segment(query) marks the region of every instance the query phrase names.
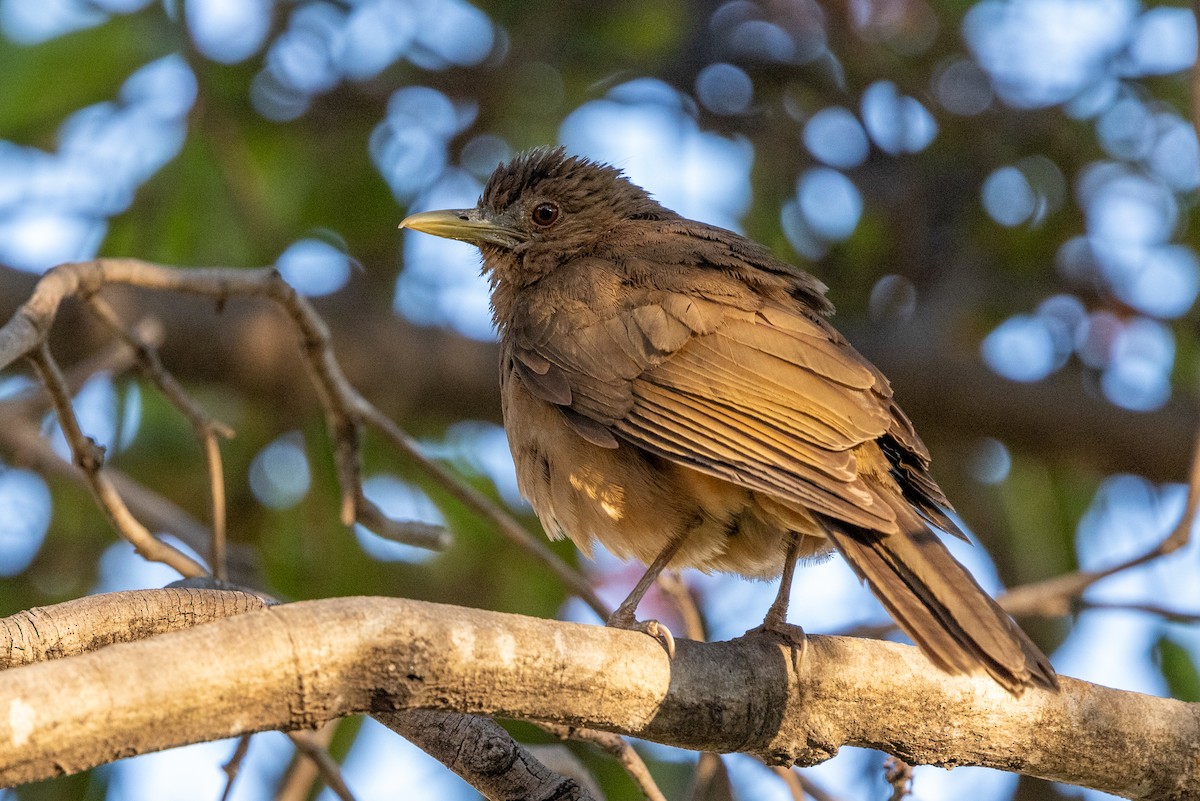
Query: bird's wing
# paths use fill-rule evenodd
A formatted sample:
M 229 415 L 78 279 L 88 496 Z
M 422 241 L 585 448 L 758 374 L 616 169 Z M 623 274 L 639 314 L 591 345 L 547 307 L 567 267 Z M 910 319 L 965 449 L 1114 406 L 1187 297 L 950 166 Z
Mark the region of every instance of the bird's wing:
M 859 446 L 877 441 L 892 448 L 906 461 L 892 467 L 924 476 L 928 457 L 910 425 L 895 406 L 887 380 L 825 322 L 779 304 L 761 303 L 756 310 L 658 288 L 636 292 L 637 300 L 613 313 L 573 327 L 568 315 L 551 315 L 513 339 L 515 368 L 531 391 L 560 407 L 574 431 L 594 444 L 614 448 L 620 438 L 664 457 L 743 486 L 791 501 L 838 520 L 882 532 L 897 531 L 895 511 L 877 495 L 878 481 L 864 480 L 859 461 L 879 452 L 864 453 Z M 930 507 L 937 516 L 945 499 L 930 478 Z

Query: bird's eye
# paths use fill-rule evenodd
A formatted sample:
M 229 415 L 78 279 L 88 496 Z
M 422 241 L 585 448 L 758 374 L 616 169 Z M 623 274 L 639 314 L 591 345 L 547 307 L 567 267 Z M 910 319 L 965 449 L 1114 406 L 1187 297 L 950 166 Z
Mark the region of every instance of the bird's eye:
M 531 215 L 533 222 L 540 226 L 548 226 L 556 222 L 560 215 L 560 209 L 557 204 L 549 202 L 545 202 L 537 205 L 533 210 Z

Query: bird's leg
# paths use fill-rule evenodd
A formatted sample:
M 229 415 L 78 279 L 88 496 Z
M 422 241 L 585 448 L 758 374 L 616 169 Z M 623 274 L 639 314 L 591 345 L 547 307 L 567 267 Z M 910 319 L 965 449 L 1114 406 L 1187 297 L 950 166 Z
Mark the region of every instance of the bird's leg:
M 746 632 L 746 635 L 769 634 L 783 640 L 791 648 L 793 667 L 797 668 L 807 647 L 807 639 L 802 627 L 787 623 L 786 618 L 793 578 L 798 560 L 800 535 L 795 532 L 790 532 L 779 589 L 775 598 L 768 610 L 761 625 Z
M 626 598 L 605 623 L 611 627 L 642 631 L 662 641 L 669 657 L 673 658 L 675 653 L 674 639 L 668 628 L 656 620 L 640 621 L 636 620 L 636 610 L 646 592 L 683 544 L 684 537 L 680 536 L 673 539 L 658 555 Z
M 789 603 L 792 583 L 798 559 L 798 553 L 799 535 L 792 531 L 789 535 L 789 540 L 777 595 L 765 615 L 762 628 L 768 630 L 775 630 L 782 626 L 786 625 L 786 616 Z

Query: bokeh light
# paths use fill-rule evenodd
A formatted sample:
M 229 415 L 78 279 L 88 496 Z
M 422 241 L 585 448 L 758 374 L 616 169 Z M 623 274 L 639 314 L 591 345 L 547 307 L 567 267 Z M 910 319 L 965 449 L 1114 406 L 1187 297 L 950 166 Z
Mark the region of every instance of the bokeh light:
M 300 432 L 290 432 L 281 436 L 263 448 L 252 460 L 249 470 L 249 485 L 254 495 L 263 505 L 276 509 L 287 509 L 298 503 L 307 494 L 311 479 L 308 459 L 304 449 L 304 441 Z
M 80 428 L 85 435 L 108 453 L 112 453 L 116 442 L 118 422 L 118 395 L 110 373 L 100 372 L 89 377 L 80 388 L 72 400 L 73 409 Z M 65 461 L 73 462 L 71 450 L 56 416 L 51 413 L 46 416 L 46 428 L 56 453 Z
M 980 484 L 993 485 L 1003 482 L 1009 475 L 1012 465 L 1011 455 L 1007 447 L 1001 442 L 993 438 L 982 438 L 976 444 L 969 458 L 969 465 L 972 475 Z
M 1019 107 L 1038 107 L 1066 101 L 1087 87 L 1103 73 L 1103 65 L 1124 45 L 1137 11 L 1137 4 L 1130 0 L 985 0 L 973 6 L 963 19 L 963 35 L 977 62 L 989 75 L 998 94 L 1008 104 Z
M 982 198 L 985 209 L 996 222 L 1007 227 L 1013 227 L 1024 222 L 1033 216 L 1036 208 L 1036 197 L 1026 177 L 1016 167 L 1002 167 L 993 172 L 985 181 L 982 187 Z
M 587 102 L 566 117 L 560 130 L 560 140 L 569 150 L 621 167 L 633 181 L 651 192 L 660 202 L 685 216 L 736 230 L 751 201 L 749 171 L 754 151 L 745 140 L 731 139 L 700 129 L 683 94 L 654 79 L 638 79 L 613 88 L 605 99 Z
M 985 363 L 996 373 L 1014 381 L 1031 382 L 1043 379 L 1056 369 L 1065 357 L 1057 349 L 1053 334 L 1040 316 L 1032 315 L 1016 315 L 1004 321 L 983 340 L 981 350 Z
M 1094 130 L 1100 160 L 1070 178 L 1086 231 L 1059 246 L 1056 262 L 1064 285 L 1025 314 L 1007 315 L 984 340 L 980 351 L 989 368 L 1015 381 L 1038 381 L 1073 358 L 1110 403 L 1149 412 L 1169 401 L 1177 358 L 1189 376 L 1190 341 L 1181 333 L 1200 291 L 1200 267 L 1187 226 L 1200 176 L 1200 149 L 1189 119 L 1152 98 L 1137 77 L 1175 74 L 1194 65 L 1197 47 L 1193 11 L 1118 0 L 982 0 L 967 13 L 961 31 L 969 54 L 942 52 L 929 83 L 877 81 L 857 98 L 829 48 L 824 10 L 812 0 L 722 2 L 701 32 L 707 48 L 689 87 L 619 72 L 588 86 L 550 61 L 502 59 L 514 40 L 481 9 L 463 0 L 357 0 L 348 3 L 193 0 L 178 7 L 199 57 L 227 64 L 263 58 L 250 98 L 263 117 L 280 122 L 339 107 L 330 93 L 346 82 L 362 82 L 360 101 L 386 103 L 366 147 L 380 175 L 405 211 L 473 205 L 488 174 L 536 132 L 554 131 L 571 150 L 615 163 L 667 205 L 689 216 L 739 231 L 751 203 L 752 144 L 733 134 L 770 104 L 779 75 L 806 88 L 790 114 L 803 124 L 800 141 L 818 164 L 780 177 L 779 223 L 795 251 L 811 259 L 870 244 L 880 217 L 867 176 L 886 160 L 938 146 L 939 127 L 980 122 L 949 118 L 1003 113 L 997 101 L 1024 109 L 1052 106 Z M 106 243 L 110 219 L 128 209 L 144 183 L 181 152 L 198 89 L 188 62 L 175 54 L 134 72 L 116 96 L 71 113 L 50 145 L 0 142 L 0 261 L 30 271 L 96 255 Z M 467 245 L 406 232 L 394 307 L 409 319 L 486 341 L 494 336 L 477 250 Z M 1080 565 L 1097 569 L 1146 548 L 1166 532 L 1182 511 L 1183 488 L 1120 475 L 1104 481 L 1077 531 Z M 1152 647 L 1168 626 L 1140 614 L 1085 611 L 1054 660 L 1062 671 L 1119 686 L 1165 692 Z M 977 195 L 990 219 L 1022 238 L 1067 204 L 1067 177 L 1051 158 L 1016 150 L 978 167 L 990 174 Z M 467 798 L 473 793 L 400 739 L 368 722 L 346 766 L 357 791 Z M 219 796 L 231 742 L 124 761 L 106 769 L 110 798 Z M 824 632 L 887 619 L 839 558 L 805 569 L 793 593 L 792 620 Z M 10 41 L 32 46 L 149 6 L 149 0 L 0 0 L 0 30 Z M 51 517 L 45 482 L 21 469 L 0 468 L 0 505 L 10 509 L 11 527 L 0 526 L 0 574 L 18 574 L 36 557 Z M 428 453 L 494 483 L 503 500 L 524 510 L 502 428 L 468 420 L 423 445 Z M 938 39 L 937 16 L 920 3 L 851 3 L 846 12 L 864 41 L 886 41 L 892 55 L 921 52 Z M 87 382 L 74 400 L 86 431 L 113 453 L 131 446 L 141 422 L 141 391 L 136 383 L 119 393 L 109 376 Z M 268 506 L 287 508 L 303 498 L 312 480 L 302 436 L 292 431 L 261 450 L 250 467 L 250 488 Z M 718 637 L 735 636 L 762 616 L 775 586 L 728 577 L 690 575 Z M 1200 586 L 1186 570 L 1197 554 L 1188 554 L 1112 578 L 1089 591 L 1089 601 L 1135 602 L 1178 587 L 1181 608 L 1200 606 Z M 278 258 L 279 271 L 305 295 L 325 295 L 345 286 L 352 262 L 344 248 L 318 237 L 296 239 Z M 453 92 L 447 78 L 420 73 L 482 64 L 504 71 L 525 125 L 510 128 L 489 109 Z M 1008 798 L 1016 777 L 991 771 L 917 769 L 921 798 Z M 395 519 L 441 524 L 443 516 L 418 486 L 382 473 L 366 480 L 365 493 Z M 102 557 L 97 590 L 159 585 L 177 577 L 117 542 Z M 886 795 L 876 753 L 846 748 L 841 756 L 808 774 L 862 795 Z M 918 274 L 875 280 L 867 310 L 875 325 L 899 325 L 914 319 Z M 291 752 L 281 736 L 257 737 L 232 797 L 266 797 L 276 777 L 254 766 L 281 763 Z M 982 484 L 1003 484 L 1013 471 L 1013 455 L 1000 440 L 981 439 L 968 456 L 969 475 Z M 738 793 L 747 798 L 788 798 L 786 788 L 757 761 L 736 755 L 727 760 Z M 359 542 L 376 559 L 421 561 L 433 554 L 383 540 L 357 527 Z M 984 553 L 951 543 L 991 587 L 999 585 Z M 601 577 L 638 572 L 600 552 L 594 569 Z M 806 94 L 824 79 L 844 93 Z M 67 452 L 54 423 L 46 424 L 61 456 Z M 724 115 L 721 135 L 702 125 Z M 629 587 L 612 580 L 616 599 Z
M 895 84 L 889 81 L 878 81 L 866 89 L 861 99 L 861 114 L 866 129 L 874 143 L 882 150 L 893 155 L 919 152 L 929 146 L 937 135 L 938 127 L 934 118 L 921 102 L 912 97 L 900 95 Z
M 406 231 L 404 252 L 405 266 L 396 283 L 393 307 L 409 320 L 422 325 L 445 325 L 473 339 L 489 340 L 494 338 L 486 281 L 480 275 L 481 258 L 478 250 L 467 243 Z M 483 185 L 464 170 L 450 169 L 409 208 L 410 212 L 444 208 L 473 207 Z
M 861 165 L 869 156 L 869 143 L 864 129 L 852 112 L 842 107 L 834 106 L 822 109 L 813 115 L 805 125 L 803 132 L 804 143 L 812 155 L 829 166 L 841 169 L 849 169 Z
M 90 105 L 69 116 L 59 128 L 57 154 L 0 141 L 0 262 L 19 269 L 41 272 L 58 263 L 93 258 L 106 232 L 106 218 L 127 209 L 138 187 L 180 151 L 185 135 L 186 116 L 195 101 L 197 88 L 193 74 L 180 56 L 169 56 L 147 64 L 130 75 L 121 88 L 118 101 Z
M 798 179 L 796 194 L 798 206 L 812 232 L 820 238 L 828 242 L 836 242 L 848 238 L 853 232 L 862 214 L 863 204 L 861 194 L 853 182 L 841 172 L 826 168 L 812 168 Z
M 206 57 L 218 62 L 232 64 L 245 60 L 260 50 L 264 43 L 270 28 L 272 0 L 189 0 L 183 7 L 188 31 L 198 50 Z
M 912 281 L 903 276 L 893 274 L 881 277 L 872 288 L 868 303 L 868 310 L 871 321 L 877 325 L 891 325 L 904 324 L 911 320 L 916 310 L 917 302 L 917 290 Z
M 278 258 L 275 265 L 283 279 L 303 295 L 318 296 L 330 294 L 340 289 L 350 276 L 350 259 L 344 251 L 323 240 L 306 238 L 297 241 L 288 247 Z
M 745 71 L 734 65 L 723 63 L 707 65 L 696 77 L 696 95 L 702 105 L 717 114 L 733 115 L 745 113 L 749 109 L 753 94 L 753 84 L 751 78 Z
M 29 566 L 41 548 L 51 519 L 51 496 L 45 482 L 40 475 L 26 470 L 8 467 L 0 467 L 0 508 L 5 510 L 4 516 L 0 517 L 0 577 L 18 576 Z
M 121 760 L 99 769 L 108 779 L 106 801 L 130 801 L 134 799 L 154 799 L 158 801 L 190 801 L 199 797 L 220 798 L 230 784 L 229 776 L 223 769 L 237 749 L 238 739 L 233 738 L 196 744 Z M 294 747 L 282 732 L 266 732 L 255 735 L 244 758 L 239 764 L 236 781 L 229 788 L 228 801 L 253 801 L 270 797 L 279 778 L 279 768 L 294 754 Z
M 936 76 L 933 87 L 934 93 L 941 105 L 949 111 L 962 116 L 972 116 L 982 113 L 992 105 L 993 94 L 987 77 L 973 60 L 958 58 L 943 67 Z
M 135 551 L 133 546 L 126 540 L 118 539 L 105 549 L 99 560 L 96 581 L 90 591 L 93 594 L 141 589 L 161 588 L 182 578 L 177 571 L 163 563 L 149 561 Z M 207 560 L 172 534 L 156 532 L 156 536 L 207 568 Z

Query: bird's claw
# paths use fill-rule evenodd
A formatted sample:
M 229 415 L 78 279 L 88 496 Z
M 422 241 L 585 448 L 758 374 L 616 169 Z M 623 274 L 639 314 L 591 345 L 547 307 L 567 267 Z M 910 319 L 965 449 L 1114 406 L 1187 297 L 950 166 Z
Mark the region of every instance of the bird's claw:
M 745 632 L 743 637 L 762 636 L 768 636 L 789 647 L 793 669 L 797 671 L 806 653 L 808 646 L 808 640 L 805 632 L 802 627 L 779 620 L 772 619 L 769 614 L 762 624 Z
M 674 659 L 676 651 L 674 638 L 670 630 L 663 624 L 656 620 L 639 621 L 630 616 L 622 616 L 614 613 L 605 624 L 610 627 L 642 632 L 660 641 L 666 651 L 669 658 Z

